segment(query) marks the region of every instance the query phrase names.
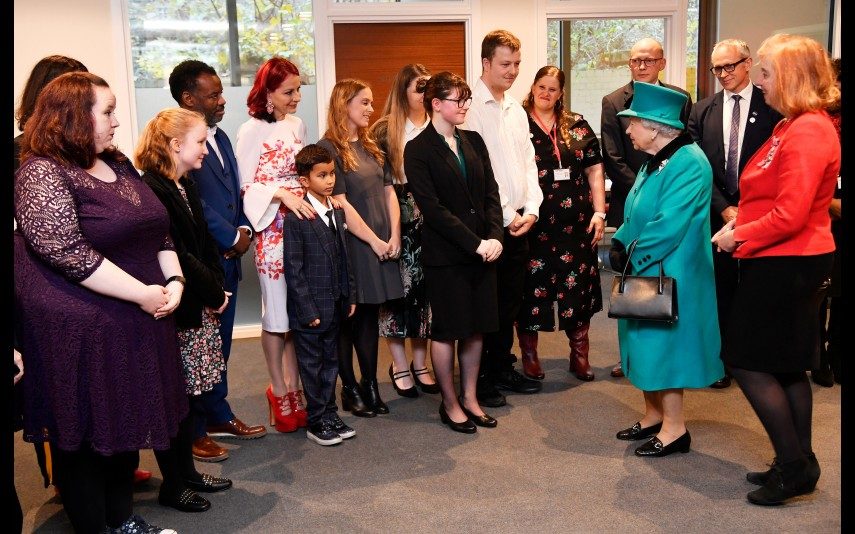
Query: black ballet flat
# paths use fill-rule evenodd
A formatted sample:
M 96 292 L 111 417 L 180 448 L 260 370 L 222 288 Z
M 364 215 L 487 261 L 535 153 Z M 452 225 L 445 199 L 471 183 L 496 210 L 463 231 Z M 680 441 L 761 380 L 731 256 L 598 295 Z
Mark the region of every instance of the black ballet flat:
M 635 454 L 642 457 L 660 457 L 669 455 L 676 452 L 687 453 L 690 451 L 691 437 L 687 430 L 683 435 L 667 445 L 664 445 L 658 437 L 654 436 L 647 442 L 636 449 Z
M 468 419 L 464 422 L 459 423 L 452 420 L 446 411 L 443 404 L 440 404 L 439 413 L 442 422 L 454 431 L 469 434 L 477 433 L 477 427 L 472 421 Z
M 642 428 L 640 422 L 636 422 L 632 427 L 619 431 L 616 435 L 617 439 L 630 441 L 647 438 L 656 434 L 661 430 L 662 424 L 661 422 L 646 428 Z
M 463 412 L 475 425 L 488 428 L 496 428 L 498 423 L 496 419 L 485 413 L 484 415 L 476 415 L 467 409 L 463 404 L 461 399 L 460 404 Z
M 228 489 L 232 487 L 232 483 L 231 479 L 215 477 L 208 474 L 201 474 L 201 480 L 195 480 L 185 479 L 184 481 L 186 486 L 191 489 L 198 492 L 214 493 Z

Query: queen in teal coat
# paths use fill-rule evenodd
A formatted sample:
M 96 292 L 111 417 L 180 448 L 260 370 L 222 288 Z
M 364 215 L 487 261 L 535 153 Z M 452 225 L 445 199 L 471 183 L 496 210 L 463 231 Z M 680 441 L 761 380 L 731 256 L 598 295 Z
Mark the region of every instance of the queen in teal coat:
M 688 452 L 691 440 L 683 415 L 683 388 L 703 388 L 723 377 L 724 371 L 719 355 L 720 344 L 709 221 L 712 173 L 707 157 L 685 132 L 679 114 L 686 96 L 661 86 L 636 82 L 634 98 L 630 109 L 618 113 L 631 118 L 627 131 L 636 148 L 653 155 L 650 161 L 641 168 L 626 201 L 623 223 L 612 238 L 614 247 L 619 251 L 637 240 L 628 273 L 652 276 L 658 275 L 658 262 L 662 262 L 666 274 L 676 279 L 679 317 L 674 323 L 619 319 L 618 332 L 623 372 L 633 384 L 644 392 L 646 414 L 635 425 L 617 434 L 618 439 L 651 439 L 634 451 L 640 456 L 663 456 L 677 451 Z M 626 251 L 613 255 L 619 264 L 626 261 Z

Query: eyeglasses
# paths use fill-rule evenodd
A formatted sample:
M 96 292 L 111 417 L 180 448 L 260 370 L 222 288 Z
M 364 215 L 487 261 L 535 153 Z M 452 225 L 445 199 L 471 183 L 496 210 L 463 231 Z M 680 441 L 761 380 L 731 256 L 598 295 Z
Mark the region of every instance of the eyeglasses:
M 629 64 L 633 67 L 637 67 L 643 63 L 648 68 L 652 67 L 656 65 L 659 60 L 665 59 L 661 57 L 659 58 L 644 58 L 646 59 L 633 58 L 629 60 Z
M 715 76 L 720 76 L 723 71 L 727 73 L 732 73 L 738 65 L 744 62 L 749 59 L 749 57 L 745 57 L 734 63 L 718 66 L 714 66 L 709 69 Z
M 442 98 L 441 100 L 445 101 L 456 102 L 459 109 L 460 108 L 465 108 L 471 106 L 473 99 L 471 97 L 464 99 L 456 99 Z

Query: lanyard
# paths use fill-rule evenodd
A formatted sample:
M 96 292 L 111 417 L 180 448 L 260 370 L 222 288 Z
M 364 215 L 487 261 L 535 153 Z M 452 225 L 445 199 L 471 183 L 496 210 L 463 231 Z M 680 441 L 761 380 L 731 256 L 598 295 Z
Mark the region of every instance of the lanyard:
M 548 131 L 537 115 L 537 113 L 532 113 L 535 120 L 547 134 L 551 141 L 553 145 L 554 153 L 557 159 L 559 164 L 559 168 L 563 168 L 560 152 L 558 147 L 557 138 L 557 129 L 558 119 L 556 118 L 554 123 L 552 129 Z

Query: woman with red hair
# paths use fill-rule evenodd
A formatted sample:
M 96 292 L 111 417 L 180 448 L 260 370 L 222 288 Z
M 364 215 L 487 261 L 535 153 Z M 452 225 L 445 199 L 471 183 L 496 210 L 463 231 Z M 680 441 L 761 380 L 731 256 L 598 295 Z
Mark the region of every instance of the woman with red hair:
M 299 382 L 299 374 L 293 342 L 288 333 L 290 329 L 286 305 L 286 288 L 283 267 L 283 221 L 286 212 L 292 211 L 299 217 L 316 217 L 313 208 L 303 199 L 304 193 L 295 169 L 295 156 L 303 146 L 308 132 L 302 120 L 293 115 L 301 99 L 300 90 L 301 81 L 297 67 L 287 59 L 274 56 L 259 67 L 247 101 L 250 119 L 241 126 L 237 134 L 236 151 L 244 198 L 244 210 L 257 235 L 255 257 L 262 297 L 262 345 L 271 381 L 267 391 L 270 413 L 270 422 L 279 432 L 292 432 L 308 423 Z

